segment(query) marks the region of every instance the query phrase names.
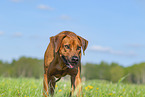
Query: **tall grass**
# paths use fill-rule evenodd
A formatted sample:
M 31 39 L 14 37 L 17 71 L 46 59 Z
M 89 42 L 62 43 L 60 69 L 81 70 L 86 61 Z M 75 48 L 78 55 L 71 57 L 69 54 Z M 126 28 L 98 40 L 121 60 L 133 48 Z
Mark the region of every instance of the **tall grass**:
M 82 88 L 83 93 L 83 97 L 145 97 L 145 85 L 139 85 L 127 84 L 123 84 L 119 82 L 119 85 L 118 83 L 114 84 L 110 82 L 97 80 L 89 80 L 91 81 L 82 82 L 83 90 Z M 43 79 L 23 78 L 16 78 L 18 79 L 12 78 L 6 78 L 0 77 L 0 97 L 42 97 L 43 91 Z M 70 92 L 71 88 L 70 81 L 64 81 L 60 80 L 56 85 L 55 93 L 54 97 L 69 97 Z

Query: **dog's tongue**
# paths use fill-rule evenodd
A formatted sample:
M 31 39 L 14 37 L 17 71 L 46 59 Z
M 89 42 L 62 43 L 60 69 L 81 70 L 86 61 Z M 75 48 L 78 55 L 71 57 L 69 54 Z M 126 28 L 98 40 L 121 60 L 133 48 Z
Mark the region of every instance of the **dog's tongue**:
M 73 67 L 70 63 L 68 66 L 69 68 L 73 68 L 74 66 Z
M 70 67 L 73 68 L 73 67 L 70 63 Z

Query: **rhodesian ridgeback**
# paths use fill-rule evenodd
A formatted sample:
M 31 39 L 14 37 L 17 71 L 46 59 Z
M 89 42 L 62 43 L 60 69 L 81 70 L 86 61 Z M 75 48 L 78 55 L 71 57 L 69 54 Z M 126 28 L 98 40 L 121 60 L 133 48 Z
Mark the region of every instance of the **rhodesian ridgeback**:
M 71 95 L 73 95 L 73 93 L 78 86 L 78 89 L 77 96 L 82 96 L 82 92 L 80 72 L 81 72 L 81 47 L 83 51 L 83 54 L 86 49 L 88 44 L 88 41 L 80 36 L 79 36 L 74 33 L 70 31 L 64 31 L 54 36 L 50 37 L 50 42 L 46 50 L 44 57 L 44 90 L 43 95 L 46 97 L 49 95 L 53 96 L 56 82 L 60 80 L 60 79 L 66 75 L 70 75 L 71 77 L 71 89 L 72 87 Z M 57 77 L 57 81 L 56 79 Z

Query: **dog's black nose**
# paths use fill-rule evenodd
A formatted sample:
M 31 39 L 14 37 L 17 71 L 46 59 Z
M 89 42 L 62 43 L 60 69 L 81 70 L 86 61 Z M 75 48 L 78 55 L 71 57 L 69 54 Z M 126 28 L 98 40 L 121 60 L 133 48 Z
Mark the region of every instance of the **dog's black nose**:
M 80 59 L 76 56 L 73 56 L 71 60 L 73 61 L 71 62 L 78 62 L 79 60 Z

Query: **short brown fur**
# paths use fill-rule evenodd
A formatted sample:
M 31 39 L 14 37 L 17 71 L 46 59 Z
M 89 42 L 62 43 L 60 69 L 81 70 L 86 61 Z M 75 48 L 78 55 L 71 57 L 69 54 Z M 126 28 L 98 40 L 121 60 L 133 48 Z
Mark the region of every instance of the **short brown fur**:
M 86 49 L 88 44 L 88 41 L 85 39 L 79 36 L 78 36 L 74 33 L 70 31 L 64 31 L 54 36 L 50 37 L 50 42 L 46 50 L 44 57 L 44 82 L 43 80 L 44 86 L 44 90 L 43 95 L 46 97 L 50 94 L 51 95 L 53 96 L 56 82 L 56 79 L 54 78 L 60 78 L 66 75 L 70 75 L 71 77 L 72 95 L 76 87 L 80 88 L 79 89 L 77 96 L 80 96 L 82 90 L 81 88 L 83 87 L 77 87 L 80 86 L 81 82 L 80 74 L 81 70 L 81 46 L 83 50 L 83 54 Z M 75 63 L 71 62 L 74 55 L 77 59 L 76 58 Z

